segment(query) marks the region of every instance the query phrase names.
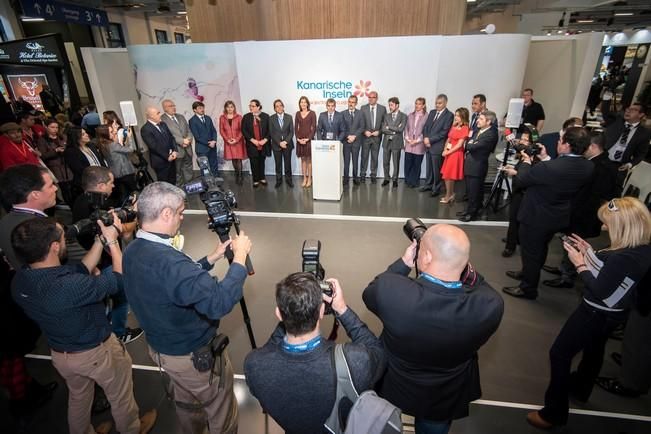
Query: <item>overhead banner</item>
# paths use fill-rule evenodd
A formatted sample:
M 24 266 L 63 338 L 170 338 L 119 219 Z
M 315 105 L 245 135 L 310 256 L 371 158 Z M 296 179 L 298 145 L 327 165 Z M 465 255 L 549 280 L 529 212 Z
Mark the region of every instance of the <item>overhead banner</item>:
M 48 84 L 48 82 L 45 74 L 26 74 L 22 75 L 6 75 L 10 88 L 15 100 L 21 97 L 28 102 L 38 110 L 44 110 L 40 95 L 43 84 Z
M 62 56 L 56 36 L 46 36 L 44 37 L 33 38 L 0 43 L 0 64 L 19 64 L 40 65 L 64 67 L 64 60 Z
M 105 11 L 75 4 L 66 3 L 53 0 L 19 0 L 25 17 L 42 18 L 46 20 L 69 22 L 79 24 L 108 27 L 108 16 Z

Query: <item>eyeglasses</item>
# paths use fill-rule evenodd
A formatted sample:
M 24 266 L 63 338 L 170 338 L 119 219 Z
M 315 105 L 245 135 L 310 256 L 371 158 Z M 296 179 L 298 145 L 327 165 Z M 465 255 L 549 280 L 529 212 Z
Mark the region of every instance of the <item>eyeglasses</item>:
M 609 211 L 614 212 L 620 211 L 619 210 L 615 203 L 615 199 L 611 199 L 608 203 L 607 207 Z

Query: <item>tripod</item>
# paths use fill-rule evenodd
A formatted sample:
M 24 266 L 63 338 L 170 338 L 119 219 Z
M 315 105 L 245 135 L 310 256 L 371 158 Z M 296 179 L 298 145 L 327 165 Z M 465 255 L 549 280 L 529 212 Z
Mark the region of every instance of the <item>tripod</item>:
M 134 140 L 135 148 L 135 154 L 138 160 L 136 167 L 137 170 L 135 175 L 138 188 L 139 191 L 142 191 L 146 185 L 153 183 L 154 181 L 148 170 L 148 163 L 143 154 L 138 142 L 137 137 L 134 129 L 132 136 Z
M 243 295 L 239 302 L 242 312 L 244 321 L 248 334 L 252 350 L 257 348 L 249 314 L 244 295 Z M 221 225 L 213 228 L 222 243 L 227 241 L 230 239 L 229 235 L 230 229 L 230 225 Z M 246 261 L 247 274 L 252 275 L 255 273 L 249 256 L 247 254 Z M 230 245 L 225 252 L 225 256 L 231 265 L 233 261 L 234 255 Z M 240 231 L 238 222 L 234 222 L 235 232 L 239 235 Z
M 491 205 L 494 213 L 508 205 L 510 201 L 512 193 L 511 186 L 508 181 L 507 176 L 504 171 L 499 168 L 498 167 L 496 176 L 491 188 L 491 191 L 489 197 L 483 205 L 480 213 L 482 213 L 488 209 Z M 511 146 L 510 142 L 507 140 L 501 167 L 507 166 Z M 507 196 L 507 200 L 500 207 L 501 197 L 501 187 L 504 182 L 506 184 Z

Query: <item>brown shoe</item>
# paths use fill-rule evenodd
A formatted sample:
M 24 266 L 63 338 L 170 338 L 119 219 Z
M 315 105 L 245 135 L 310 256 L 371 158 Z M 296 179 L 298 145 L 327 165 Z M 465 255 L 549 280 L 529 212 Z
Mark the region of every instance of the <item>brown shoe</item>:
M 157 416 L 157 409 L 152 409 L 144 414 L 140 419 L 140 434 L 147 434 L 151 430 L 155 423 Z
M 533 426 L 540 429 L 549 430 L 555 426 L 549 422 L 548 422 L 541 417 L 538 411 L 534 411 L 527 414 L 527 422 Z
M 111 430 L 113 425 L 111 421 L 106 421 L 104 422 L 103 422 L 95 428 L 95 432 L 98 434 L 108 434 Z

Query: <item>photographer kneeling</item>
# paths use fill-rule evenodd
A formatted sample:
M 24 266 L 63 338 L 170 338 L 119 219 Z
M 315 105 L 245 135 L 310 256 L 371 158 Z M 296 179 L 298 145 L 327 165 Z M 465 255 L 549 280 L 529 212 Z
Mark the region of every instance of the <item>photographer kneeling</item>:
M 307 434 L 328 433 L 324 425 L 334 405 L 337 381 L 333 362 L 334 358 L 335 342 L 326 340 L 320 336 L 320 322 L 323 317 L 325 308 L 324 302 L 331 303 L 332 309 L 353 342 L 344 346 L 344 353 L 350 369 L 353 383 L 358 392 L 371 389 L 384 370 L 385 360 L 380 341 L 346 304 L 341 287 L 336 279 L 327 279 L 334 286 L 332 299 L 324 294 L 316 277 L 310 273 L 303 272 L 290 275 L 276 285 L 276 316 L 280 321 L 267 343 L 261 348 L 250 353 L 245 360 L 246 381 L 253 395 L 260 401 L 261 405 L 288 434 L 303 433 Z
M 376 277 L 363 292 L 363 299 L 368 309 L 379 317 L 383 325 L 381 340 L 387 354 L 387 371 L 376 387 L 379 395 L 414 417 L 417 434 L 447 433 L 452 420 L 468 416 L 469 403 L 481 396 L 477 352 L 498 328 L 503 314 L 503 301 L 498 293 L 469 266 L 470 241 L 462 229 L 451 225 L 437 224 L 424 231 L 424 226 L 417 227 L 423 232 L 417 244 L 418 236 L 410 235 L 413 240 L 403 255 L 384 272 Z M 411 279 L 408 274 L 417 263 L 420 273 L 416 279 Z
M 125 251 L 124 258 L 125 290 L 132 308 L 147 336 L 150 357 L 169 375 L 179 422 L 184 433 L 202 433 L 207 423 L 211 434 L 237 432 L 238 410 L 233 388 L 233 371 L 226 351 L 221 352 L 214 349 L 219 339 L 217 332 L 219 321 L 242 299 L 244 282 L 247 276 L 245 265 L 246 258 L 251 249 L 251 240 L 242 232 L 232 240 L 217 245 L 213 252 L 196 262 L 173 246 L 172 240 L 179 230 L 183 219 L 185 191 L 165 182 L 155 182 L 145 187 L 136 204 L 140 229 Z M 223 257 L 229 244 L 233 252 L 233 260 L 223 280 L 219 281 L 208 273 L 215 262 Z

